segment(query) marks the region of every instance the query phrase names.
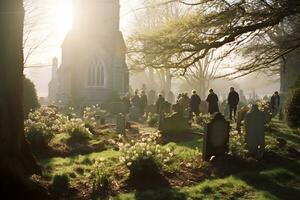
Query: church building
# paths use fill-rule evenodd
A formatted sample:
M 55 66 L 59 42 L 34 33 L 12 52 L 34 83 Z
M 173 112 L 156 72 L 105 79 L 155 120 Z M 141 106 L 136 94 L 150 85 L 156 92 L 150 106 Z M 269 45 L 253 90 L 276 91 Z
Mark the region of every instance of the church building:
M 49 99 L 50 103 L 54 101 L 61 101 L 66 104 L 73 105 L 84 105 L 99 104 L 105 102 L 112 93 L 117 93 L 121 96 L 129 91 L 129 74 L 125 59 L 126 48 L 123 36 L 120 30 L 120 4 L 119 0 L 73 0 L 73 24 L 72 28 L 66 36 L 62 44 L 62 58 L 60 67 L 58 67 L 58 62 L 57 58 L 53 58 L 52 79 L 49 84 Z

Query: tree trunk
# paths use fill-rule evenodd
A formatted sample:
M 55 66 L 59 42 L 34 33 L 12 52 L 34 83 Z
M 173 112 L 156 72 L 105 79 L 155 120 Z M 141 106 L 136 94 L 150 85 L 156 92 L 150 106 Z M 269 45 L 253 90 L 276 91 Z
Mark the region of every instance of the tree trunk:
M 31 151 L 28 143 L 25 138 L 24 131 L 23 100 L 23 49 L 22 45 L 23 35 L 23 25 L 24 13 L 22 0 L 0 0 L 0 25 L 1 29 L 0 34 L 0 42 L 1 46 L 0 51 L 0 120 L 0 175 L 19 177 L 24 177 L 24 175 L 30 175 L 36 173 L 40 173 L 41 171 Z

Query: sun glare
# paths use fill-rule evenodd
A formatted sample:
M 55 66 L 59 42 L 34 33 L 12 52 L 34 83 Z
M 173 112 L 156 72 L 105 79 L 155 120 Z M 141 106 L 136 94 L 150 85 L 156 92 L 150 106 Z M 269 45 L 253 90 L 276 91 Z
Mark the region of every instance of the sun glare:
M 57 21 L 57 29 L 59 33 L 60 36 L 64 37 L 64 36 L 72 27 L 72 1 L 70 0 L 62 0 L 64 1 L 59 1 L 55 13 L 56 20 L 54 21 Z

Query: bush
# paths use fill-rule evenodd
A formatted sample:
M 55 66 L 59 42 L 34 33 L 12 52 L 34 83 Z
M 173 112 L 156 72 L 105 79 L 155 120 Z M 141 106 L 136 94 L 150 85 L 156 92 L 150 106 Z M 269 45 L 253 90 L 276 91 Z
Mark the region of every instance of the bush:
M 162 169 L 162 167 L 170 162 L 173 156 L 170 148 L 164 148 L 158 144 L 158 140 L 160 139 L 161 135 L 157 133 L 153 133 L 155 134 L 144 135 L 141 139 L 137 140 L 133 140 L 127 143 L 118 143 L 120 151 L 122 152 L 122 156 L 120 157 L 120 161 L 129 169 L 130 173 L 129 180 L 134 184 L 138 184 L 141 179 L 146 180 L 151 186 L 151 180 L 157 180 L 160 176 L 160 172 Z
M 52 184 L 53 189 L 59 191 L 65 191 L 69 189 L 69 176 L 66 174 L 59 174 L 61 175 L 56 175 L 53 177 Z
M 65 123 L 64 128 L 65 131 L 73 138 L 85 139 L 90 138 L 92 134 L 89 129 L 88 127 L 87 129 L 85 122 L 80 118 L 73 118 L 69 120 Z
M 90 107 L 86 107 L 83 112 L 83 119 L 85 123 L 86 128 L 89 128 L 90 132 L 92 132 L 92 134 L 95 130 L 97 122 L 97 120 L 103 120 L 107 116 L 107 112 L 105 110 L 101 110 L 100 106 L 98 105 L 94 105 Z
M 34 83 L 29 79 L 25 77 L 24 76 L 23 85 L 23 103 L 24 115 L 26 119 L 31 110 L 35 110 L 35 109 L 39 108 L 40 105 L 39 104 L 37 94 Z
M 28 118 L 24 123 L 25 129 L 25 133 L 27 138 L 32 145 L 36 147 L 43 147 L 47 146 L 50 141 L 54 136 L 56 134 L 61 133 L 64 131 L 63 126 L 66 122 L 67 121 L 67 117 L 59 113 L 55 107 L 42 107 L 37 110 L 33 112 L 29 113 Z
M 212 115 L 208 113 L 209 114 L 204 114 L 200 113 L 199 116 L 195 116 L 194 119 L 195 122 L 203 127 L 205 126 L 205 124 L 211 123 L 210 122 L 212 119 Z
M 155 113 L 149 113 L 147 117 L 146 123 L 147 121 L 147 123 L 150 127 L 156 125 L 158 121 L 158 115 Z
M 101 160 L 96 161 L 94 165 L 94 175 L 95 179 L 93 183 L 93 195 L 96 197 L 100 197 L 100 199 L 106 199 L 109 195 L 110 192 L 112 188 L 112 179 L 109 171 L 103 159 L 99 159 Z
M 289 96 L 287 102 L 286 109 L 286 113 L 287 121 L 289 126 L 295 128 L 300 128 L 300 88 L 296 89 L 294 89 Z
M 238 157 L 244 158 L 245 157 L 247 152 L 246 148 L 245 139 L 245 135 L 242 131 L 240 135 L 238 132 L 239 131 L 235 131 L 231 132 L 229 147 L 230 151 L 230 154 L 235 156 Z

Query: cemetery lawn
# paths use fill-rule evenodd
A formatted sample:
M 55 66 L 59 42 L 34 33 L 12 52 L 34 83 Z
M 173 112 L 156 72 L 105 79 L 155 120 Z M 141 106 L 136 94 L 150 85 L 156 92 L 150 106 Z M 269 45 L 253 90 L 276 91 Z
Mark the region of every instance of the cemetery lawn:
M 113 182 L 113 187 L 110 193 L 111 199 L 120 200 L 140 199 L 143 200 L 155 200 L 214 199 L 300 199 L 300 135 L 295 132 L 295 130 L 289 128 L 281 121 L 274 119 L 271 124 L 267 129 L 266 136 L 266 152 L 263 160 L 259 161 L 250 158 L 244 159 L 229 156 L 221 160 L 212 161 L 211 163 L 205 163 L 201 161 L 201 157 L 196 153 L 202 150 L 202 138 L 199 134 L 182 141 L 164 141 L 165 148 L 173 148 L 176 155 L 174 163 L 164 170 L 164 177 L 170 182 L 167 186 L 156 189 L 144 191 L 138 191 L 127 185 L 128 171 L 119 162 L 120 152 L 112 149 L 79 155 L 74 155 L 66 157 L 56 157 L 40 159 L 39 162 L 44 168 L 44 172 L 45 178 L 36 178 L 48 188 L 55 175 L 64 174 L 68 175 L 70 187 L 69 191 L 59 193 L 60 198 L 62 194 L 66 199 L 90 199 L 92 191 L 93 180 L 91 175 L 94 169 L 93 164 L 99 157 L 103 158 L 107 169 L 114 179 Z M 49 189 L 49 190 L 54 199 L 56 194 Z M 195 155 L 200 158 L 195 160 Z M 147 128 L 147 131 L 152 129 Z

